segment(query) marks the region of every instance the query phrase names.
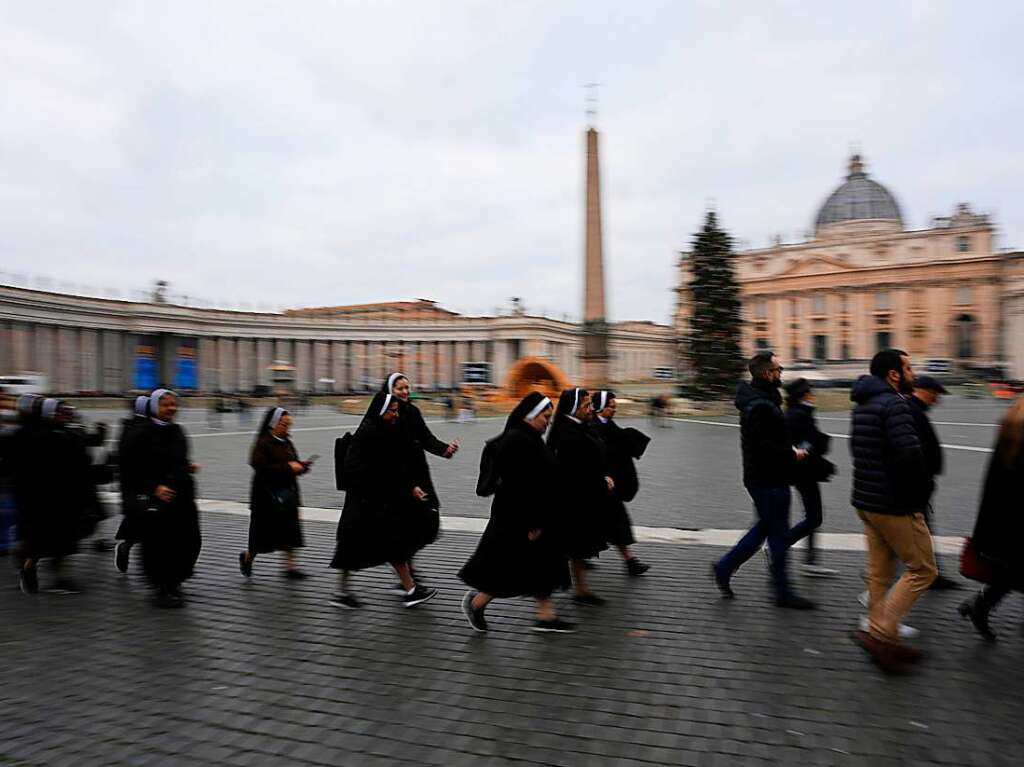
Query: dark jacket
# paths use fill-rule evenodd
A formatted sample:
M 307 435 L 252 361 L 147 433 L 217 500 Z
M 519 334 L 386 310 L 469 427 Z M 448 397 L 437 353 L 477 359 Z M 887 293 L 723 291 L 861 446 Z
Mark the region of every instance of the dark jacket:
M 777 387 L 761 379 L 756 379 L 750 383 L 740 382 L 734 404 L 740 412 L 743 483 L 749 487 L 775 487 L 791 485 L 797 461 L 785 417 L 781 408 L 781 396 Z
M 1020 554 L 1024 537 L 1024 451 L 1018 454 L 1015 460 L 1008 460 L 1006 448 L 997 444 L 989 462 L 977 518 L 972 537 L 973 544 L 979 555 L 989 563 L 997 573 L 1000 581 L 1016 589 L 1024 589 L 1024 559 Z
M 808 449 L 808 456 L 803 460 L 798 462 L 794 474 L 794 484 L 820 481 L 834 472 L 834 466 L 823 457 L 829 452 L 831 438 L 818 428 L 814 415 L 814 406 L 803 402 L 794 402 L 786 409 L 786 420 L 793 446 Z
M 943 473 L 943 452 L 937 435 L 927 413 L 929 406 L 918 398 L 913 396 L 908 399 L 914 420 L 918 438 L 921 444 L 924 459 L 925 475 L 922 492 L 925 503 L 929 502 L 935 488 L 935 477 Z
M 864 375 L 853 385 L 850 398 L 856 403 L 851 416 L 850 450 L 853 461 L 853 477 L 851 502 L 856 510 L 902 516 L 924 511 L 925 506 L 921 490 L 925 476 L 924 457 L 911 409 L 906 399 L 882 379 L 871 375 Z

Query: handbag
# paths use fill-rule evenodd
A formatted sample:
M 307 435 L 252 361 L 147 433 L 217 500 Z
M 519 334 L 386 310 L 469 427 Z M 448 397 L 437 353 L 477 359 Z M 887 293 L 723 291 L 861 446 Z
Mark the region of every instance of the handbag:
M 989 584 L 994 580 L 991 568 L 978 553 L 971 538 L 967 537 L 961 554 L 960 565 L 960 574 L 966 578 Z

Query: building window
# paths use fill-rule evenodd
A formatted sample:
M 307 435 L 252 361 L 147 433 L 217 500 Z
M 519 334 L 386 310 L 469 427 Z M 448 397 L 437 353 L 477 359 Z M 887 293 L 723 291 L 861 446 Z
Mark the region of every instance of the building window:
M 973 317 L 968 314 L 963 314 L 958 317 L 954 327 L 954 335 L 955 347 L 957 351 L 957 358 L 963 360 L 968 360 L 974 357 L 974 346 L 975 324 Z
M 815 295 L 812 299 L 812 311 L 814 315 L 825 315 L 825 297 L 822 295 Z
M 813 338 L 813 359 L 817 361 L 823 361 L 827 359 L 827 336 L 823 335 L 815 335 Z
M 876 334 L 876 351 L 880 351 L 891 348 L 891 335 L 889 331 L 878 331 Z
M 770 348 L 768 339 L 763 337 L 756 338 L 756 347 L 757 351 L 768 351 Z
M 890 296 L 888 291 L 881 291 L 875 294 L 875 310 L 886 311 L 890 309 Z
M 972 291 L 970 286 L 961 286 L 957 288 L 956 300 L 958 305 L 970 305 L 972 301 Z
M 763 300 L 757 300 L 754 305 L 754 317 L 758 319 L 767 319 L 767 302 Z
M 845 293 L 840 296 L 840 312 L 843 314 L 847 314 L 849 309 L 848 301 L 848 297 Z
M 850 347 L 848 341 L 844 340 L 841 345 L 841 360 L 846 361 L 850 359 Z
M 790 316 L 794 318 L 798 316 L 798 302 L 794 299 L 790 299 Z
M 971 250 L 971 245 L 970 236 L 962 235 L 957 238 L 957 252 L 962 253 L 969 253 Z

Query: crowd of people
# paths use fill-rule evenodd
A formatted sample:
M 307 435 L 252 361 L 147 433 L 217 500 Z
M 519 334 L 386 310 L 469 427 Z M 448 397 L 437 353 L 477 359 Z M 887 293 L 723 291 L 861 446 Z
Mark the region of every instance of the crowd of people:
M 613 545 L 631 577 L 649 570 L 633 553 L 634 535 L 627 507 L 640 489 L 635 462 L 644 454 L 650 438 L 617 422 L 615 393 L 574 388 L 562 391 L 556 403 L 534 391 L 513 408 L 501 433 L 487 442 L 481 456 L 477 494 L 492 498 L 490 518 L 476 548 L 458 574 L 468 587 L 461 606 L 473 631 L 487 632 L 486 612 L 495 600 L 529 596 L 536 601 L 536 632 L 572 632 L 575 626 L 556 615 L 552 594 L 568 589 L 579 606 L 598 607 L 605 602 L 588 584 L 589 561 Z M 852 506 L 863 523 L 867 550 L 863 602 L 869 610 L 853 637 L 882 669 L 896 672 L 921 660 L 921 652 L 904 641 L 917 633 L 902 620 L 927 589 L 957 587 L 939 572 L 932 542 L 935 531 L 931 502 L 944 457 L 927 412 L 946 391 L 935 378 L 915 376 L 907 353 L 891 348 L 878 353 L 851 391 Z M 357 429 L 336 442 L 335 480 L 345 496 L 330 567 L 339 572 L 331 604 L 348 610 L 362 607 L 349 575 L 387 563 L 395 572 L 404 607 L 417 607 L 439 593 L 419 579 L 413 558 L 439 536 L 441 502 L 431 476 L 426 454 L 451 460 L 460 444 L 437 439 L 410 397 L 409 378 L 391 373 L 370 403 Z M 750 381 L 740 383 L 734 404 L 739 412 L 743 481 L 755 509 L 755 525 L 710 568 L 722 597 L 733 599 L 732 575 L 759 551 L 764 551 L 778 607 L 808 611 L 816 605 L 796 592 L 789 575 L 788 552 L 798 541 L 807 540 L 803 574 L 822 578 L 837 572 L 822 565 L 814 534 L 824 521 L 820 486 L 837 472 L 829 458 L 830 440 L 815 423 L 813 387 L 803 378 L 788 383 L 783 409 L 782 367 L 771 352 L 759 352 L 749 362 Z M 17 400 L 17 420 L 5 422 L 0 442 L 0 548 L 14 551 L 21 590 L 30 595 L 38 591 L 40 561 L 52 563 L 51 590 L 77 592 L 65 563 L 105 515 L 96 487 L 112 479 L 104 465 L 94 465 L 88 449 L 104 443 L 106 429 L 87 430 L 65 402 L 26 395 Z M 181 584 L 191 576 L 202 546 L 194 478 L 200 467 L 190 460 L 188 437 L 175 420 L 179 400 L 172 391 L 161 389 L 135 399 L 119 433 L 116 463 L 123 518 L 116 534 L 115 568 L 126 573 L 133 548 L 140 546 L 142 568 L 160 606 L 182 606 Z M 959 607 L 984 638 L 995 639 L 988 616 L 1004 596 L 1024 586 L 1024 569 L 1014 544 L 1024 532 L 1018 507 L 1024 471 L 1024 399 L 1006 412 L 989 466 L 969 554 L 984 571 L 985 589 Z M 304 544 L 299 479 L 313 468 L 317 456 L 301 459 L 290 433 L 292 416 L 284 407 L 270 407 L 262 417 L 248 458 L 252 472 L 248 542 L 237 558 L 241 575 L 252 578 L 258 555 L 281 550 L 287 579 L 305 578 L 294 555 Z M 804 519 L 789 525 L 793 488 L 803 503 Z

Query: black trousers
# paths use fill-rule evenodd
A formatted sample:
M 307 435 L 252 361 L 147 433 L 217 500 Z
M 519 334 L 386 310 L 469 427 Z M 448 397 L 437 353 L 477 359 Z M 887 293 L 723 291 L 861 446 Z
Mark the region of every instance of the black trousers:
M 805 482 L 794 486 L 800 496 L 804 510 L 805 518 L 789 531 L 788 545 L 791 546 L 806 536 L 808 540 L 805 560 L 807 564 L 814 564 L 816 560 L 816 551 L 814 543 L 814 531 L 820 527 L 823 521 L 823 507 L 819 483 L 815 482 Z

